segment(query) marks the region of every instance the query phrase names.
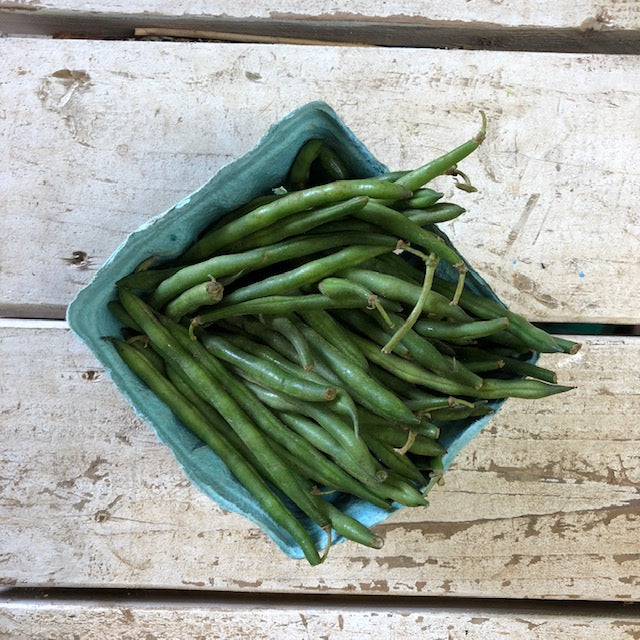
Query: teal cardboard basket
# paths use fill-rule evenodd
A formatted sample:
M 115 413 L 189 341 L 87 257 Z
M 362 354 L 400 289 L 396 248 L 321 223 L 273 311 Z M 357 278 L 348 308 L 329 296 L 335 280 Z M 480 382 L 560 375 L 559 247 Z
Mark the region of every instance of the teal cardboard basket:
M 303 557 L 302 551 L 289 534 L 274 522 L 229 471 L 221 459 L 180 423 L 169 409 L 123 363 L 112 346 L 103 340 L 103 336 L 120 336 L 120 324 L 107 309 L 108 302 L 116 298 L 116 282 L 133 271 L 140 262 L 151 255 L 169 260 L 179 255 L 196 240 L 201 231 L 221 216 L 257 196 L 262 195 L 283 184 L 296 154 L 304 142 L 313 138 L 323 138 L 339 153 L 354 176 L 373 176 L 388 171 L 366 148 L 343 123 L 331 107 L 322 102 L 311 102 L 297 109 L 272 126 L 256 146 L 244 156 L 220 169 L 207 183 L 162 214 L 152 219 L 130 235 L 115 251 L 87 286 L 78 293 L 68 309 L 67 321 L 74 333 L 85 342 L 138 415 L 148 422 L 162 442 L 168 446 L 192 483 L 223 508 L 242 514 L 260 527 L 286 555 L 296 558 Z M 449 423 L 440 441 L 449 450 L 444 460 L 445 470 L 457 455 L 484 427 L 489 417 Z M 401 507 L 397 505 L 386 511 L 351 496 L 338 493 L 335 498 L 336 505 L 369 527 L 380 523 Z M 326 545 L 326 534 L 293 506 L 320 550 Z M 471 270 L 467 278 L 468 287 L 476 293 L 497 299 L 486 283 Z M 439 275 L 455 282 L 457 275 L 444 264 L 439 267 Z M 495 401 L 489 404 L 496 411 L 503 401 Z M 336 535 L 335 543 L 343 539 Z

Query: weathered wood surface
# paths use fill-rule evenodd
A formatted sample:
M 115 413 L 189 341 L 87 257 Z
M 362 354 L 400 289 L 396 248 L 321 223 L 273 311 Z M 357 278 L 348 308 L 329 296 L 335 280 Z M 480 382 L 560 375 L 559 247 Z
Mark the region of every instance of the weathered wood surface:
M 640 432 L 636 416 L 640 413 L 640 338 L 591 338 L 577 356 L 549 356 L 544 360 L 559 371 L 560 380 L 578 387 L 571 393 L 536 402 L 511 400 L 483 432 L 457 459 L 444 487 L 434 491 L 429 509 L 402 510 L 377 528 L 387 541 L 380 552 L 346 543 L 336 546 L 320 569 L 284 557 L 258 529 L 241 516 L 221 510 L 190 485 L 168 451 L 126 403 L 86 349 L 65 329 L 39 329 L 5 321 L 0 343 L 0 453 L 0 584 L 17 586 L 138 587 L 264 592 L 471 596 L 515 598 L 637 600 L 640 596 Z
M 0 8 L 27 9 L 34 12 L 48 10 L 106 13 L 179 17 L 190 16 L 244 20 L 259 19 L 345 21 L 379 20 L 394 23 L 425 23 L 437 21 L 450 21 L 490 23 L 503 26 L 580 27 L 587 29 L 640 28 L 640 10 L 637 3 L 626 0 L 610 0 L 605 3 L 589 0 L 532 3 L 521 0 L 509 0 L 498 2 L 486 0 L 471 3 L 465 0 L 437 1 L 426 4 L 418 0 L 399 0 L 393 3 L 374 3 L 364 0 L 333 2 L 330 6 L 320 0 L 309 0 L 302 3 L 296 0 L 279 0 L 275 2 L 251 2 L 250 6 L 230 0 L 198 0 L 178 5 L 170 0 L 156 0 L 144 2 L 126 2 L 122 0 L 109 0 L 82 2 L 78 0 L 2 0 Z
M 640 309 L 634 293 L 640 269 L 636 256 L 640 230 L 636 207 L 640 194 L 637 166 L 630 162 L 630 141 L 639 139 L 637 57 L 589 56 L 462 51 L 120 42 L 49 41 L 8 38 L 0 41 L 0 120 L 2 124 L 0 181 L 5 195 L 0 202 L 0 310 L 5 314 L 27 317 L 62 317 L 66 305 L 129 232 L 203 183 L 216 169 L 248 150 L 272 124 L 296 106 L 317 98 L 327 100 L 366 145 L 392 168 L 412 167 L 475 134 L 479 109 L 486 109 L 490 121 L 487 143 L 463 165 L 482 191 L 470 195 L 454 190 L 447 179 L 436 183 L 470 211 L 446 228 L 461 251 L 514 309 L 535 320 L 637 323 Z
M 328 640 L 369 640 L 373 635 L 390 640 L 481 640 L 504 637 L 514 640 L 601 640 L 635 640 L 640 635 L 640 619 L 630 611 L 600 614 L 582 612 L 577 614 L 557 611 L 543 612 L 516 606 L 510 611 L 496 611 L 479 606 L 469 610 L 438 608 L 428 603 L 424 605 L 374 604 L 351 606 L 298 604 L 294 605 L 216 602 L 190 605 L 182 601 L 153 604 L 133 601 L 107 604 L 81 600 L 77 602 L 0 602 L 0 637 L 9 640 L 33 637 L 61 640 L 72 638 L 95 640 L 110 638 L 121 640 L 190 640 L 221 637 L 227 640 L 298 640 L 302 638 L 322 638 Z

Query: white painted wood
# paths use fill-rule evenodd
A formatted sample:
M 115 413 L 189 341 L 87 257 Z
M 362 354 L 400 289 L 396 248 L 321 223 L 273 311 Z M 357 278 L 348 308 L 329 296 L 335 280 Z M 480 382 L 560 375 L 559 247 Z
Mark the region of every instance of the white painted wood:
M 61 317 L 67 304 L 129 232 L 203 183 L 220 166 L 246 152 L 273 123 L 298 105 L 317 98 L 327 100 L 375 155 L 394 168 L 412 167 L 448 149 L 476 133 L 479 108 L 488 111 L 489 133 L 485 145 L 463 165 L 481 191 L 471 195 L 453 190 L 448 179 L 435 183 L 470 210 L 463 219 L 445 227 L 463 253 L 511 307 L 535 320 L 633 323 L 639 321 L 636 285 L 640 271 L 636 255 L 640 231 L 635 207 L 640 197 L 637 165 L 630 161 L 632 141 L 640 138 L 636 57 L 361 48 L 333 48 L 136 42 L 0 39 L 0 152 L 7 160 L 0 168 L 0 235 L 5 239 L 0 250 L 0 309 L 4 315 Z
M 513 640 L 594 640 L 604 638 L 611 640 L 632 640 L 640 630 L 640 620 L 630 612 L 618 616 L 613 614 L 570 614 L 544 613 L 515 607 L 513 612 L 497 612 L 479 607 L 470 611 L 450 610 L 430 606 L 384 605 L 325 607 L 298 603 L 286 605 L 211 603 L 190 605 L 181 601 L 166 603 L 139 603 L 134 601 L 110 605 L 88 601 L 54 603 L 21 601 L 0 603 L 0 629 L 9 639 L 29 637 L 45 637 L 49 640 L 61 640 L 73 637 L 89 640 L 145 638 L 149 640 L 192 640 L 196 638 L 223 638 L 227 640 L 298 640 L 302 638 L 325 638 L 329 640 L 368 640 L 374 636 L 392 640 L 443 640 L 484 640 L 491 638 L 507 637 Z
M 635 29 L 640 28 L 640 12 L 637 3 L 623 0 L 610 0 L 604 3 L 593 0 L 526 2 L 522 0 L 506 0 L 499 2 L 484 0 L 470 2 L 463 0 L 425 2 L 421 0 L 398 0 L 392 3 L 373 3 L 367 0 L 340 1 L 329 4 L 320 0 L 263 2 L 240 3 L 229 0 L 192 0 L 178 4 L 165 0 L 154 0 L 143 2 L 126 2 L 122 0 L 112 0 L 81 2 L 74 0 L 3 0 L 0 7 L 21 8 L 37 11 L 50 10 L 81 12 L 112 13 L 126 15 L 146 14 L 177 17 L 192 16 L 226 19 L 266 19 L 344 21 L 383 21 L 391 23 L 427 23 L 431 21 L 480 22 L 506 26 L 579 27 L 586 29 L 626 28 Z
M 67 330 L 7 327 L 0 332 L 0 550 L 0 584 L 17 586 L 142 587 L 266 592 L 468 596 L 518 598 L 636 600 L 640 597 L 640 500 L 640 432 L 636 416 L 640 413 L 640 338 L 590 339 L 577 356 L 549 356 L 543 361 L 558 370 L 561 382 L 578 385 L 571 393 L 537 402 L 510 400 L 478 438 L 459 456 L 444 485 L 433 492 L 429 509 L 404 509 L 376 528 L 386 541 L 380 552 L 345 543 L 333 548 L 325 564 L 316 568 L 285 558 L 259 530 L 241 516 L 222 511 L 189 484 L 166 448 L 157 442 L 149 427 L 136 417 L 84 347 Z

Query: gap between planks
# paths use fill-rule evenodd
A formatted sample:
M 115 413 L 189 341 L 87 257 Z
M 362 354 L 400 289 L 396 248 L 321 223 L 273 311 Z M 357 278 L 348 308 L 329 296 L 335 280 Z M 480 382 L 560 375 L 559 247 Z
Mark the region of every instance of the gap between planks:
M 496 614 L 524 615 L 534 613 L 555 616 L 577 615 L 590 616 L 606 615 L 610 617 L 619 616 L 640 621 L 640 603 L 635 602 L 522 599 L 449 597 L 405 595 L 353 595 L 315 593 L 310 595 L 285 593 L 255 592 L 246 593 L 218 591 L 157 589 L 81 588 L 11 587 L 0 591 L 0 605 L 7 603 L 38 604 L 64 604 L 114 606 L 122 605 L 143 607 L 160 606 L 177 609 L 192 607 L 213 608 L 223 606 L 252 609 L 276 606 L 280 609 L 327 609 L 344 610 L 346 604 L 351 610 L 361 609 L 372 610 L 406 610 L 427 609 L 431 612 L 467 613 L 482 612 Z
M 46 9 L 33 10 L 20 6 L 0 8 L 0 33 L 11 35 L 36 35 L 59 38 L 113 39 L 132 39 L 137 36 L 158 39 L 203 40 L 231 42 L 313 44 L 352 46 L 368 46 L 573 53 L 640 55 L 640 39 L 636 30 L 610 28 L 593 18 L 576 27 L 507 26 L 485 22 L 470 22 L 421 19 L 403 22 L 390 21 L 373 17 L 354 20 L 329 20 L 300 15 L 291 19 L 221 18 L 206 16 L 168 16 L 144 14 L 92 13 Z

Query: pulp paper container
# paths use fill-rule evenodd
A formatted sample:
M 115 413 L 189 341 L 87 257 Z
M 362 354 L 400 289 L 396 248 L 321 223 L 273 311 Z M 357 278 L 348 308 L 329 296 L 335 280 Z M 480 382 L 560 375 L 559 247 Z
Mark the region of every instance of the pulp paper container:
M 369 177 L 388 171 L 351 132 L 328 105 L 322 102 L 312 102 L 297 109 L 271 127 L 255 148 L 237 160 L 221 168 L 208 182 L 164 213 L 152 219 L 128 237 L 99 270 L 90 284 L 80 291 L 68 309 L 67 320 L 74 333 L 86 343 L 139 416 L 149 423 L 161 441 L 168 446 L 192 483 L 223 508 L 242 514 L 259 526 L 285 554 L 297 558 L 303 557 L 302 551 L 292 538 L 266 514 L 257 502 L 235 479 L 216 455 L 177 420 L 169 409 L 123 363 L 112 346 L 101 339 L 105 336 L 120 336 L 120 324 L 107 309 L 108 302 L 116 298 L 116 282 L 133 271 L 143 259 L 152 255 L 168 260 L 181 254 L 215 220 L 257 196 L 268 193 L 285 182 L 290 167 L 300 147 L 309 139 L 322 138 L 340 154 L 354 177 Z M 460 452 L 481 430 L 490 418 L 485 417 L 448 424 L 439 441 L 449 450 L 444 459 L 445 470 Z M 395 504 L 390 510 L 383 510 L 351 496 L 336 494 L 333 501 L 344 511 L 369 526 L 382 522 L 401 507 Z M 306 527 L 319 550 L 326 546 L 326 534 L 296 508 L 292 507 Z M 471 269 L 467 277 L 467 286 L 476 293 L 498 299 L 486 283 Z M 441 261 L 438 274 L 455 282 L 458 274 Z M 502 405 L 501 400 L 489 403 L 495 411 Z M 334 543 L 343 539 L 335 534 Z M 424 508 L 424 517 L 428 519 L 428 509 Z

